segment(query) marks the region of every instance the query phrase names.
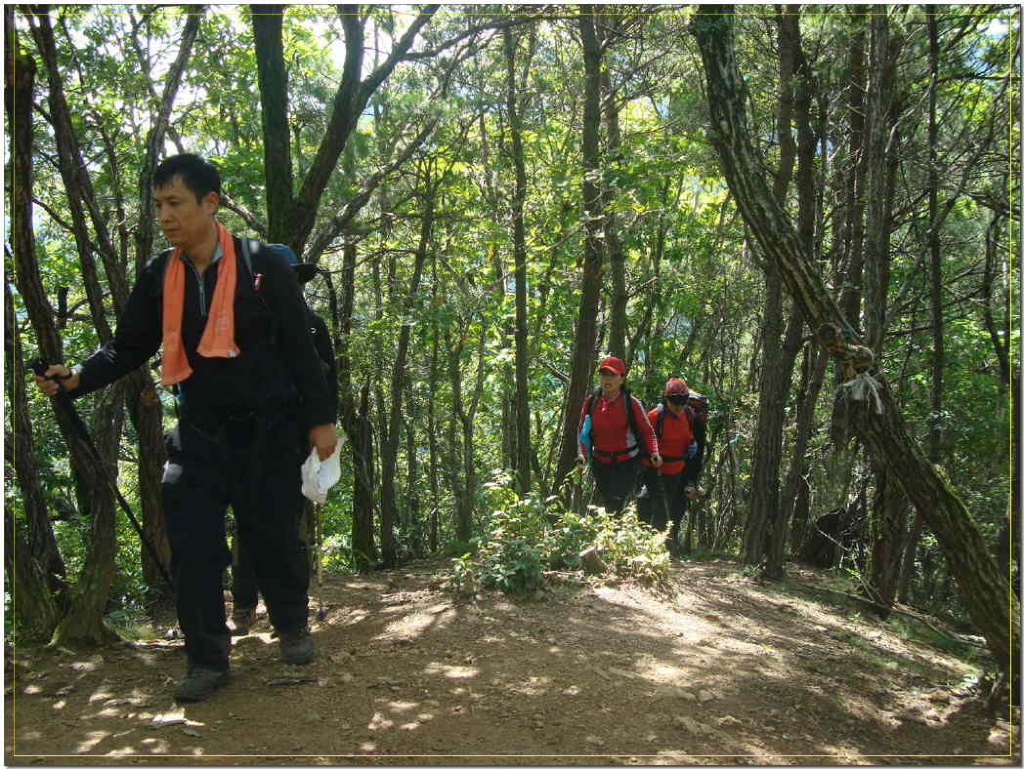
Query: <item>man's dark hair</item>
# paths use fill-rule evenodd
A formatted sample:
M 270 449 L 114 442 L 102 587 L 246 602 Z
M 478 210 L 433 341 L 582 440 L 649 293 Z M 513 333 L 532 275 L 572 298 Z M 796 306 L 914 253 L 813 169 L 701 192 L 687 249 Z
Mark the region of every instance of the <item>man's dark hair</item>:
M 160 188 L 171 182 L 175 176 L 180 177 L 184 185 L 196 195 L 197 202 L 210 192 L 221 193 L 221 181 L 219 172 L 216 167 L 198 155 L 186 153 L 169 157 L 160 163 L 154 171 L 154 188 Z

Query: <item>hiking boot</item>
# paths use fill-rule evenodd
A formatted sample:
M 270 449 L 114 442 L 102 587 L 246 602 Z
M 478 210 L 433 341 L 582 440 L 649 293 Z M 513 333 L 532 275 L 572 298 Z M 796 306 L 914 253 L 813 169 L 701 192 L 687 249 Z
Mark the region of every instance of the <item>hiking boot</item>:
M 174 699 L 179 702 L 197 702 L 209 698 L 219 688 L 225 685 L 229 679 L 229 672 L 225 670 L 218 670 L 196 666 L 189 669 L 187 676 L 183 679 L 174 692 Z
M 285 664 L 300 665 L 311 663 L 314 656 L 314 642 L 307 627 L 297 631 L 279 633 L 281 659 Z
M 256 620 L 256 608 L 245 610 L 235 610 L 232 614 L 232 621 L 231 636 L 244 636 L 248 634 L 251 626 Z

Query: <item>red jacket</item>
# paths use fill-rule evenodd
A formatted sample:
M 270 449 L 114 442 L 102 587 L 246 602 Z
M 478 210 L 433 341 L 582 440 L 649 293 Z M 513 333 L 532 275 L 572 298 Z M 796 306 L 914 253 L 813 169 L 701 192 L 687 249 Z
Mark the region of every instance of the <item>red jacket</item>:
M 631 430 L 621 394 L 612 400 L 599 395 L 590 412 L 591 418 L 591 437 L 593 444 L 593 460 L 606 464 L 625 461 L 637 455 L 639 451 L 637 438 Z M 659 453 L 658 441 L 641 403 L 637 398 L 630 396 L 630 405 L 633 409 L 634 421 L 641 433 L 650 454 Z M 579 430 L 581 430 L 588 411 L 591 394 L 584 402 L 580 415 Z M 579 453 L 586 455 L 586 448 L 581 444 Z M 601 452 L 615 452 L 614 457 Z
M 661 427 L 657 437 L 664 462 L 660 470 L 661 475 L 674 475 L 682 472 L 686 465 L 685 457 L 687 450 L 694 437 L 686 407 L 677 417 L 667 406 L 660 405 L 648 412 L 647 417 L 656 430 L 661 410 L 664 409 L 664 416 L 661 420 Z M 652 466 L 648 458 L 641 460 L 645 466 Z

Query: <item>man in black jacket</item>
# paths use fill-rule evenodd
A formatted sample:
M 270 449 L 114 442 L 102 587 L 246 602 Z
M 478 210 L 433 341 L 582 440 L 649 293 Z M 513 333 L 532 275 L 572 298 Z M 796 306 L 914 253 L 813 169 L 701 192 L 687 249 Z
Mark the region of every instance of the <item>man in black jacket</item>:
M 163 343 L 163 381 L 175 384 L 179 423 L 168 439 L 168 459 L 163 479 L 164 514 L 171 550 L 178 619 L 185 638 L 189 672 L 174 693 L 179 701 L 203 701 L 228 681 L 231 642 L 223 602 L 221 576 L 230 559 L 224 528 L 226 506 L 234 508 L 239 534 L 248 544 L 285 663 L 304 664 L 313 659 L 313 644 L 307 627 L 309 560 L 298 530 L 302 509 L 300 467 L 312 444 L 324 460 L 336 449 L 335 419 L 325 377 L 305 318 L 305 307 L 295 275 L 283 256 L 259 248 L 246 268 L 239 242 L 215 220 L 221 195 L 218 170 L 196 155 L 171 156 L 157 167 L 154 175 L 156 216 L 173 249 L 158 256 L 140 271 L 112 341 L 74 369 L 54 364 L 36 381 L 43 392 L 53 395 L 60 385 L 75 398 L 105 386 L 145 363 Z

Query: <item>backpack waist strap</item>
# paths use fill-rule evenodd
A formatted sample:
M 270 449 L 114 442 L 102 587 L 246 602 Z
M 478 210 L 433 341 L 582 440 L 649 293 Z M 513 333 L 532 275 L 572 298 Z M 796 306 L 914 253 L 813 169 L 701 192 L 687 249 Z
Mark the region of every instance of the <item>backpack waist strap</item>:
M 612 451 L 606 451 L 595 448 L 593 450 L 594 454 L 612 458 L 619 457 L 626 454 L 630 455 L 628 458 L 635 456 L 638 451 L 638 447 L 636 446 L 627 449 Z

